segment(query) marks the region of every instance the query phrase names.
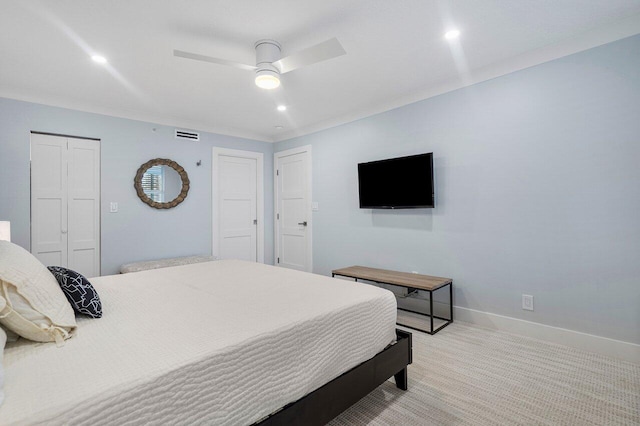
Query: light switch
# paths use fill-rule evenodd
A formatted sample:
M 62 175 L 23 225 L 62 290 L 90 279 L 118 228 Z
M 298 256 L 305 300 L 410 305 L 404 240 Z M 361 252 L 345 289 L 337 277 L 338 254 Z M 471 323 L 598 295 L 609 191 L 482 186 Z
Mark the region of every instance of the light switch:
M 110 211 L 111 213 L 115 213 L 118 212 L 118 203 L 116 202 L 110 202 Z
M 319 209 L 319 203 L 317 202 L 312 202 L 311 205 L 312 211 L 318 211 Z

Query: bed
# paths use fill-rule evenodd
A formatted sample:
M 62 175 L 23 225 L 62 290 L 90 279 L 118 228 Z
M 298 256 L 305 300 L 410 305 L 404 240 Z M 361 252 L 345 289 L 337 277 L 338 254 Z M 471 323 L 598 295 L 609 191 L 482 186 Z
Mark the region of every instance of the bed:
M 104 315 L 101 319 L 78 318 L 78 335 L 66 341 L 63 347 L 21 339 L 6 348 L 4 354 L 5 382 L 5 401 L 0 407 L 0 424 L 198 424 L 285 424 L 294 421 L 307 424 L 323 424 L 393 375 L 398 386 L 406 389 L 406 366 L 411 360 L 410 334 L 395 331 L 396 303 L 392 293 L 375 287 L 271 266 L 234 260 L 223 260 L 91 279 L 102 300 Z

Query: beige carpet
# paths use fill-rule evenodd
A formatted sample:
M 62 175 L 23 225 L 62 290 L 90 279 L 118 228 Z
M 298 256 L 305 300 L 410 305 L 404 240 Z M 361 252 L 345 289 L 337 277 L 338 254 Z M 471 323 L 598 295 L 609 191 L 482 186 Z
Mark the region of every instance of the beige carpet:
M 335 419 L 330 425 L 578 425 L 640 425 L 640 366 L 611 358 L 537 340 L 454 322 L 434 336 L 414 331 L 413 354 L 415 360 L 409 368 L 409 389 L 405 392 L 398 390 L 392 382 L 387 382 Z

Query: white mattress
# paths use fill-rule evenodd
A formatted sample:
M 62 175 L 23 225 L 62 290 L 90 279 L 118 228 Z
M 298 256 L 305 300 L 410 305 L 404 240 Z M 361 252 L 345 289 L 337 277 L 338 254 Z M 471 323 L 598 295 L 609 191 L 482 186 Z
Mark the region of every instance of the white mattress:
M 20 341 L 5 350 L 5 401 L 0 407 L 0 424 L 120 424 L 250 424 L 298 399 L 374 355 L 395 339 L 396 301 L 391 292 L 372 286 L 248 262 L 224 260 L 91 279 L 103 302 L 104 317 L 100 319 L 78 318 L 78 334 L 59 349 L 55 344 Z

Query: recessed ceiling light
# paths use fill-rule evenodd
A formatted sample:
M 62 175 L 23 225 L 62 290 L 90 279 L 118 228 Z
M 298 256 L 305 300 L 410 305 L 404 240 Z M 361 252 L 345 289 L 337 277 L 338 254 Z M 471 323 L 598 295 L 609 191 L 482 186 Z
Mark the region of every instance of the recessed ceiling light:
M 279 130 L 284 128 L 282 127 L 284 126 L 279 125 L 275 125 L 277 126 L 274 126 L 274 128 Z
M 91 58 L 94 62 L 98 63 L 103 64 L 107 62 L 107 60 L 105 57 L 98 55 L 93 55 Z
M 456 29 L 453 29 L 445 33 L 444 37 L 448 40 L 453 40 L 457 39 L 460 35 L 460 31 Z
M 277 105 L 277 110 L 281 112 L 288 110 L 286 109 L 288 108 L 284 105 L 279 105 L 278 107 Z

